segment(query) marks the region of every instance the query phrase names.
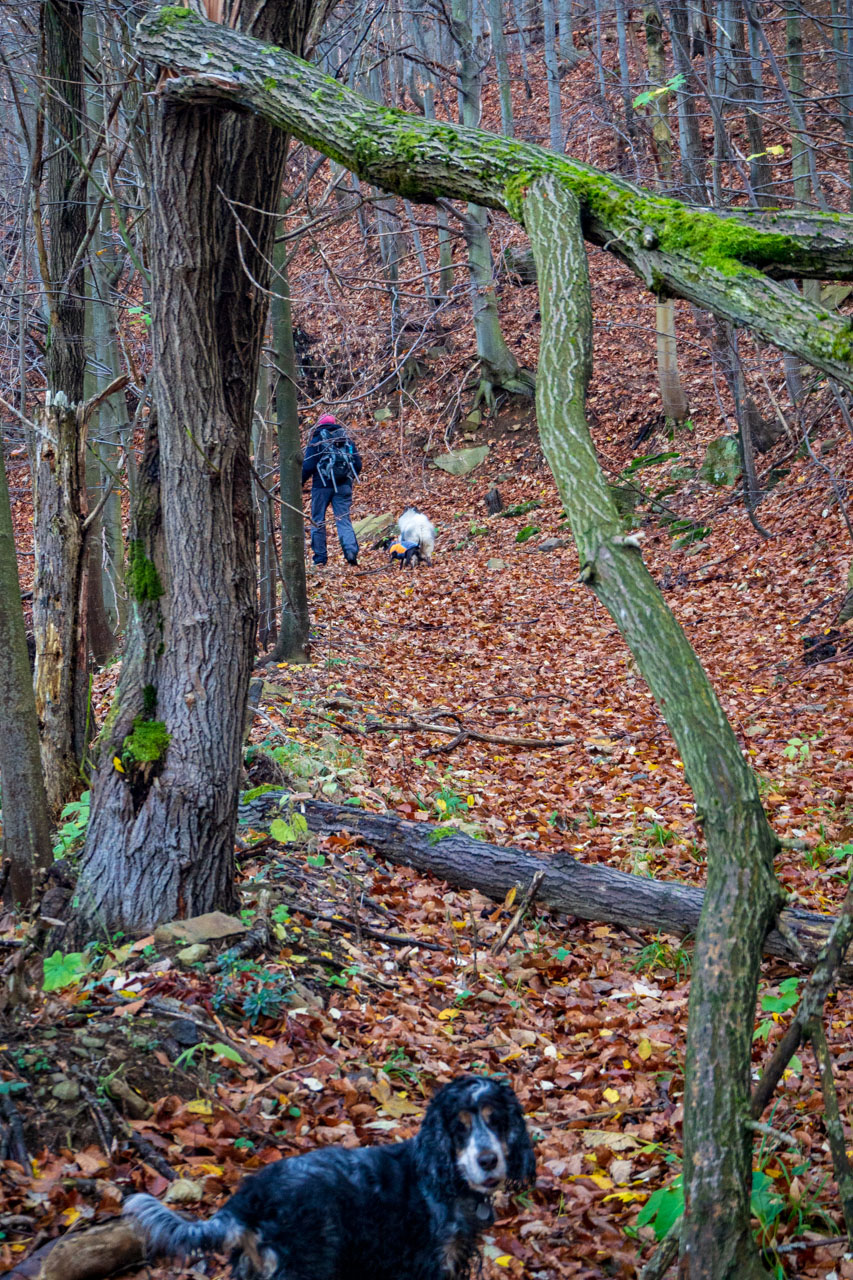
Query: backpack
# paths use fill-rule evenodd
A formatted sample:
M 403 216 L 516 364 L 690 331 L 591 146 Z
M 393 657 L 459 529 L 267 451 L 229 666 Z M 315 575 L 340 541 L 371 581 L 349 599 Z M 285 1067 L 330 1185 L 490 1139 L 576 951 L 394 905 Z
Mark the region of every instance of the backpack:
M 341 486 L 354 483 L 358 478 L 353 462 L 354 445 L 341 425 L 322 429 L 315 446 L 317 451 L 316 474 L 322 485 L 335 491 Z

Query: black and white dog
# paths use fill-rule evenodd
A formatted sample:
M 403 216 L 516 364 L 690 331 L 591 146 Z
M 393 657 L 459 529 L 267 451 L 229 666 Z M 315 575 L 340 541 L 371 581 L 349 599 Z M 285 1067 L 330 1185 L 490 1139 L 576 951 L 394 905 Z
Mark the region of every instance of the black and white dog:
M 415 561 L 431 565 L 435 543 L 436 531 L 427 517 L 415 507 L 411 506 L 406 509 L 399 518 L 398 524 L 400 537 L 390 547 L 391 561 L 398 560 L 402 567 L 411 567 Z
M 398 1144 L 352 1149 L 329 1147 L 277 1162 L 246 1178 L 228 1202 L 210 1220 L 186 1220 L 146 1193 L 131 1196 L 123 1211 L 138 1220 L 153 1256 L 182 1256 L 213 1250 L 229 1250 L 236 1274 L 243 1280 L 458 1280 L 469 1278 L 482 1232 L 493 1223 L 492 1197 L 500 1188 L 520 1189 L 531 1184 L 535 1176 L 534 1155 L 517 1098 L 508 1085 L 478 1076 L 462 1076 L 442 1088 L 431 1101 L 417 1136 Z

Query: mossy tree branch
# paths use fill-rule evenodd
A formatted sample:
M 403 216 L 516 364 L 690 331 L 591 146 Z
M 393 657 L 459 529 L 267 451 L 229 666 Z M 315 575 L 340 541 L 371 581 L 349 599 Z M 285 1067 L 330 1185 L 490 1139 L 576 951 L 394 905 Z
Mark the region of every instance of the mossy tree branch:
M 752 1031 L 763 939 L 781 904 L 782 894 L 771 868 L 778 843 L 762 809 L 753 775 L 700 662 L 643 563 L 636 541 L 622 535 L 620 519 L 595 453 L 584 410 L 591 357 L 591 299 L 578 202 L 554 174 L 533 181 L 524 199 L 524 217 L 537 263 L 542 327 L 537 383 L 537 418 L 543 446 L 571 521 L 582 564 L 581 577 L 607 608 L 630 648 L 675 739 L 704 824 L 708 862 L 707 888 L 697 935 L 691 982 L 685 1092 L 685 1220 L 681 1235 L 682 1276 L 688 1280 L 755 1280 L 766 1275 L 750 1231 L 751 1135 L 744 1122 L 748 1114 Z
M 682 297 L 798 356 L 853 390 L 853 330 L 845 317 L 831 314 L 777 283 L 775 277 L 853 278 L 853 218 L 839 214 L 782 214 L 764 210 L 719 215 L 645 192 L 620 178 L 526 143 L 385 108 L 359 95 L 293 55 L 202 18 L 187 9 L 164 7 L 149 14 L 137 29 L 138 52 L 179 74 L 163 83 L 162 92 L 179 101 L 251 110 L 350 169 L 364 180 L 418 202 L 431 203 L 445 196 L 505 210 L 521 220 L 524 189 L 538 176 L 550 174 L 579 200 L 584 236 L 622 258 L 656 294 Z

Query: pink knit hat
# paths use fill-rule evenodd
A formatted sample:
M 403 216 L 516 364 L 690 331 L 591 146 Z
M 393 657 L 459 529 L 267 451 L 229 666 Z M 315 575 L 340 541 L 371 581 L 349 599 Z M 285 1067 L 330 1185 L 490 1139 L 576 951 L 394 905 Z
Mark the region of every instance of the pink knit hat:
M 324 414 L 318 419 L 317 426 L 331 425 L 337 423 L 336 417 L 332 414 Z

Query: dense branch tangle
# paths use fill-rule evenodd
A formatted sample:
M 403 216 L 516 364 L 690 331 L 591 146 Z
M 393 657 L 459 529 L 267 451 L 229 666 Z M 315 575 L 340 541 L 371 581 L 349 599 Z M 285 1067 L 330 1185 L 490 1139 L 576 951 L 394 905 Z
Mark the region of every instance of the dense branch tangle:
M 291 54 L 199 17 L 188 9 L 164 7 L 147 16 L 136 31 L 139 53 L 181 74 L 163 82 L 162 92 L 185 101 L 251 110 L 348 168 L 364 180 L 418 202 L 431 203 L 444 196 L 504 210 L 522 222 L 522 193 L 538 175 L 552 174 L 579 199 L 584 236 L 623 259 L 658 296 L 680 296 L 802 358 L 853 390 L 853 328 L 846 317 L 831 314 L 775 281 L 795 277 L 853 279 L 853 216 L 744 210 L 722 216 L 645 192 L 620 178 L 530 144 L 385 108 L 359 95 Z

